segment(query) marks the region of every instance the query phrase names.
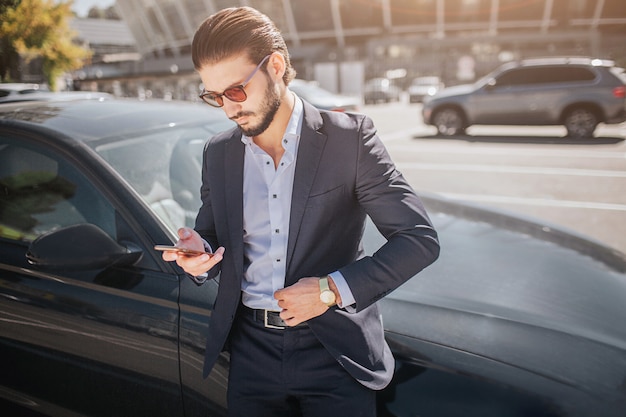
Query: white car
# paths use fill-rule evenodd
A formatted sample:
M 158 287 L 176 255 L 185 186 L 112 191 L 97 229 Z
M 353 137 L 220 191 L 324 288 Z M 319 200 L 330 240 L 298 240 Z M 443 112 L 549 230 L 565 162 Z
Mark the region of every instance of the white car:
M 409 99 L 410 103 L 417 103 L 422 102 L 425 97 L 430 96 L 434 96 L 440 89 L 444 88 L 444 85 L 438 76 L 422 76 L 414 79 L 408 89 Z

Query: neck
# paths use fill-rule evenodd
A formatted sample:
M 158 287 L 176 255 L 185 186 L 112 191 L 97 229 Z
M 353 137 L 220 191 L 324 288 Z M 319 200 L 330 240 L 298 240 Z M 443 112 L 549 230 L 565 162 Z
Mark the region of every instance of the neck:
M 282 139 L 289 123 L 290 118 L 295 105 L 295 99 L 293 94 L 286 87 L 281 97 L 281 104 L 270 126 L 260 135 L 253 137 L 254 142 L 272 157 L 276 166 L 280 160 L 284 151 L 282 144 Z

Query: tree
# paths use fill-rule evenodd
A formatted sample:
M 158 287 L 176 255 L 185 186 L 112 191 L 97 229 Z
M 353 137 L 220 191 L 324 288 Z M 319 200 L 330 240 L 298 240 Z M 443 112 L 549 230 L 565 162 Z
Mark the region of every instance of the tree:
M 1 0 L 0 7 L 0 35 L 1 43 L 0 75 L 3 79 L 11 78 L 11 72 L 17 68 L 20 57 L 27 62 L 36 58 L 41 59 L 44 77 L 52 90 L 56 90 L 56 81 L 64 72 L 74 70 L 83 66 L 84 60 L 91 56 L 92 52 L 72 42 L 76 34 L 69 28 L 69 19 L 74 16 L 71 10 L 72 1 L 57 3 L 53 0 Z
M 2 30 L 3 23 L 5 20 L 5 14 L 8 9 L 17 7 L 20 1 L 21 0 L 0 0 L 0 81 L 12 79 L 14 74 L 11 73 L 11 63 L 19 61 L 19 55 L 13 46 L 11 40 L 7 38 Z

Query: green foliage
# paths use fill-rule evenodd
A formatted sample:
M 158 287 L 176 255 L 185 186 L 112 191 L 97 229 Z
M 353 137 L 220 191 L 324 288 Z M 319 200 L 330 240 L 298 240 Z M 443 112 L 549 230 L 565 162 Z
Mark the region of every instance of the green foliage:
M 71 10 L 72 0 L 58 3 L 53 0 L 0 0 L 0 37 L 2 41 L 0 45 L 0 76 L 4 79 L 8 78 L 11 68 L 15 68 L 18 63 L 16 58 L 20 57 L 28 61 L 39 57 L 43 64 L 43 74 L 51 89 L 55 91 L 56 79 L 65 72 L 77 69 L 83 66 L 84 61 L 91 56 L 92 52 L 72 42 L 75 34 L 69 27 L 69 19 L 74 16 Z

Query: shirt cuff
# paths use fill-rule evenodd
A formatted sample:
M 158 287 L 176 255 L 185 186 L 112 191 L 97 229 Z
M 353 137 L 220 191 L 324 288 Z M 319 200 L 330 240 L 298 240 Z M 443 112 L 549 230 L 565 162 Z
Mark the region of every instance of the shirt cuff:
M 346 281 L 342 274 L 338 271 L 328 274 L 332 279 L 341 297 L 341 304 L 337 306 L 350 312 L 356 312 L 356 307 L 350 307 L 357 303 L 356 302 L 355 298 Z
M 206 240 L 202 238 L 203 245 L 206 252 L 211 253 L 213 253 L 213 251 L 210 245 Z

